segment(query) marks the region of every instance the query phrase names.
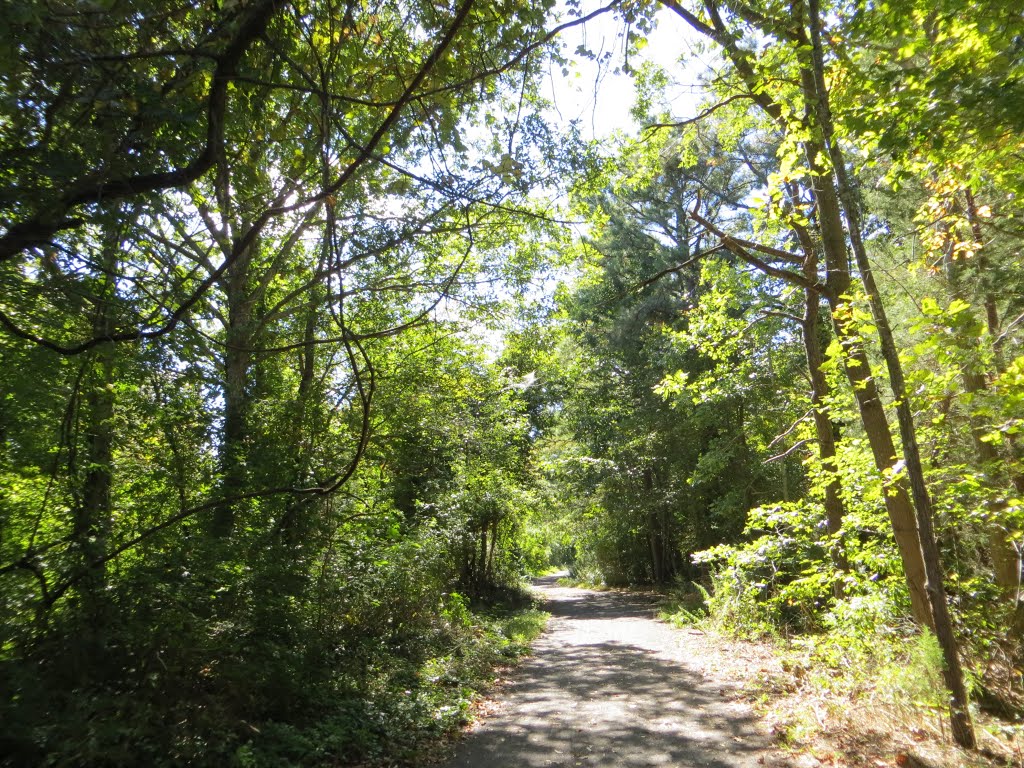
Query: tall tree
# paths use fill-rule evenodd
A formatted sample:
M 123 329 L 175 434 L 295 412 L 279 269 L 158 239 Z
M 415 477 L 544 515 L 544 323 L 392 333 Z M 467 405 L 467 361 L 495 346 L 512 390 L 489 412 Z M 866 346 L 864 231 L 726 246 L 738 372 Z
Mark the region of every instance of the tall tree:
M 895 476 L 901 473 L 895 448 L 861 342 L 851 325 L 852 317 L 846 297 L 850 287 L 850 251 L 864 284 L 896 403 L 907 483 L 896 482 L 886 499 L 917 618 L 933 628 L 943 649 L 954 736 L 963 746 L 975 746 L 957 647 L 943 587 L 943 576 L 933 530 L 931 504 L 918 449 L 916 432 L 898 353 L 864 245 L 860 204 L 850 180 L 832 117 L 822 42 L 822 15 L 817 1 L 791 3 L 784 17 L 762 8 L 731 9 L 709 1 L 696 14 L 673 1 L 665 3 L 694 29 L 716 43 L 731 66 L 737 92 L 747 95 L 784 132 L 782 178 L 791 177 L 802 161 L 813 196 L 813 226 L 825 260 L 826 276 L 823 293 L 831 307 L 838 337 L 846 349 L 846 366 L 879 469 Z M 795 108 L 770 95 L 765 80 L 767 72 L 742 43 L 744 29 L 765 36 L 778 59 L 776 68 L 791 75 L 798 85 L 788 96 L 796 104 Z M 747 260 L 777 270 L 734 241 L 730 250 Z M 727 235 L 697 213 L 694 217 L 729 243 Z M 816 286 L 790 272 L 786 279 L 807 289 Z

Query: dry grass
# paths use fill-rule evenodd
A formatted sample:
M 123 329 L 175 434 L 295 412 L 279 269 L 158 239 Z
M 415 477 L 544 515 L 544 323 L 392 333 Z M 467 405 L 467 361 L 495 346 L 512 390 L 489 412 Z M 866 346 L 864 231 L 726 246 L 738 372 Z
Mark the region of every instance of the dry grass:
M 822 671 L 807 668 L 785 643 L 741 641 L 691 628 L 683 628 L 702 652 L 692 661 L 709 677 L 732 685 L 722 690 L 723 695 L 735 695 L 751 703 L 764 720 L 766 726 L 787 753 L 787 762 L 778 765 L 799 768 L 858 766 L 901 766 L 911 768 L 1024 768 L 1024 731 L 981 715 L 975 722 L 980 748 L 978 752 L 967 752 L 952 745 L 944 715 L 909 703 L 899 705 L 867 682 L 839 695 L 814 680 Z

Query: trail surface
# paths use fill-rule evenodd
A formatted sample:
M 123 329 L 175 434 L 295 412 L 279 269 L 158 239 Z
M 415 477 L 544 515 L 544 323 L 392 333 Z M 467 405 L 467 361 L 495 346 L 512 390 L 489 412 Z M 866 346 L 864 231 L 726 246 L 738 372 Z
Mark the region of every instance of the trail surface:
M 535 584 L 553 617 L 546 633 L 535 643 L 533 655 L 513 673 L 513 681 L 499 692 L 495 710 L 462 742 L 446 768 L 629 768 L 644 766 L 731 768 L 786 764 L 770 746 L 770 739 L 757 728 L 755 716 L 728 686 L 703 676 L 687 648 L 694 635 L 674 629 L 655 619 L 653 602 L 642 595 L 557 587 L 553 576 Z

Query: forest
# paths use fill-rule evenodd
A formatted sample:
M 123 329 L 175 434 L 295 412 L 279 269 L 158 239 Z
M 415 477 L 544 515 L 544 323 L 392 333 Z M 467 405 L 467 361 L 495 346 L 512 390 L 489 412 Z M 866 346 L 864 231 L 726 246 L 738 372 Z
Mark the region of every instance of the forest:
M 1024 713 L 1024 348 L 1024 11 L 1017 0 L 381 0 L 235 0 L 174 4 L 151 0 L 4 0 L 0 45 L 0 766 L 315 766 L 381 762 L 417 765 L 423 744 L 460 728 L 494 668 L 522 655 L 546 619 L 524 591 L 524 578 L 556 566 L 581 583 L 654 587 L 678 598 L 678 621 L 704 621 L 740 637 L 796 637 L 833 684 L 925 654 L 941 677 L 935 703 L 957 745 L 975 748 L 980 715 L 1017 728 Z M 550 83 L 596 69 L 632 79 L 631 129 L 596 138 L 558 114 Z M 648 58 L 654 31 L 670 21 L 687 30 L 674 51 Z M 617 30 L 613 47 L 564 42 L 595 23 Z

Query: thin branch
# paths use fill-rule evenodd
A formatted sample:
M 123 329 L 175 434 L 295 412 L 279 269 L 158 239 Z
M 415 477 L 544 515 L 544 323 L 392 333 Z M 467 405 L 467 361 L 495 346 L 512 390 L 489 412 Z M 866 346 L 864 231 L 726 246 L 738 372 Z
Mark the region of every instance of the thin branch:
M 743 99 L 753 99 L 752 95 L 748 93 L 740 93 L 734 95 L 707 108 L 694 117 L 675 122 L 663 123 L 655 123 L 645 126 L 643 130 L 648 131 L 667 128 L 683 128 L 701 121 L 733 102 Z
M 694 220 L 719 237 L 725 247 L 732 253 L 764 273 L 768 275 L 802 287 L 818 291 L 822 288 L 816 283 L 809 280 L 802 275 L 788 270 L 775 267 L 753 255 L 740 241 L 726 233 L 702 216 L 695 210 L 691 210 L 688 215 Z
M 731 237 L 735 242 L 746 248 L 751 249 L 793 264 L 803 264 L 804 258 L 798 254 L 768 245 L 736 237 Z
M 782 433 L 778 435 L 771 441 L 767 447 L 768 449 L 772 448 L 782 440 L 789 435 L 803 422 L 813 414 L 814 410 L 813 408 L 807 411 L 795 421 L 794 421 L 792 425 Z
M 1014 328 L 1024 320 L 1024 313 L 1022 313 L 1009 323 L 994 341 L 994 345 L 999 348 L 1003 345 L 1008 335 Z
M 808 438 L 799 441 L 782 453 L 766 459 L 763 463 L 768 464 L 785 458 L 803 446 L 811 443 L 816 442 L 816 438 Z
M 772 310 L 766 310 L 757 315 L 739 334 L 740 337 L 743 337 L 758 324 L 770 318 L 777 318 L 787 320 L 798 323 L 802 323 L 802 318 L 787 312 Z
M 777 310 L 765 310 L 760 315 L 761 318 L 773 317 L 792 321 L 798 323 L 802 323 L 804 318 L 788 312 Z
M 702 251 L 689 259 L 679 264 L 671 266 L 662 270 L 645 280 L 634 286 L 633 291 L 638 292 L 651 285 L 667 275 L 679 272 L 691 266 L 704 257 L 709 256 L 721 250 L 725 249 L 725 245 L 720 245 L 708 250 Z

